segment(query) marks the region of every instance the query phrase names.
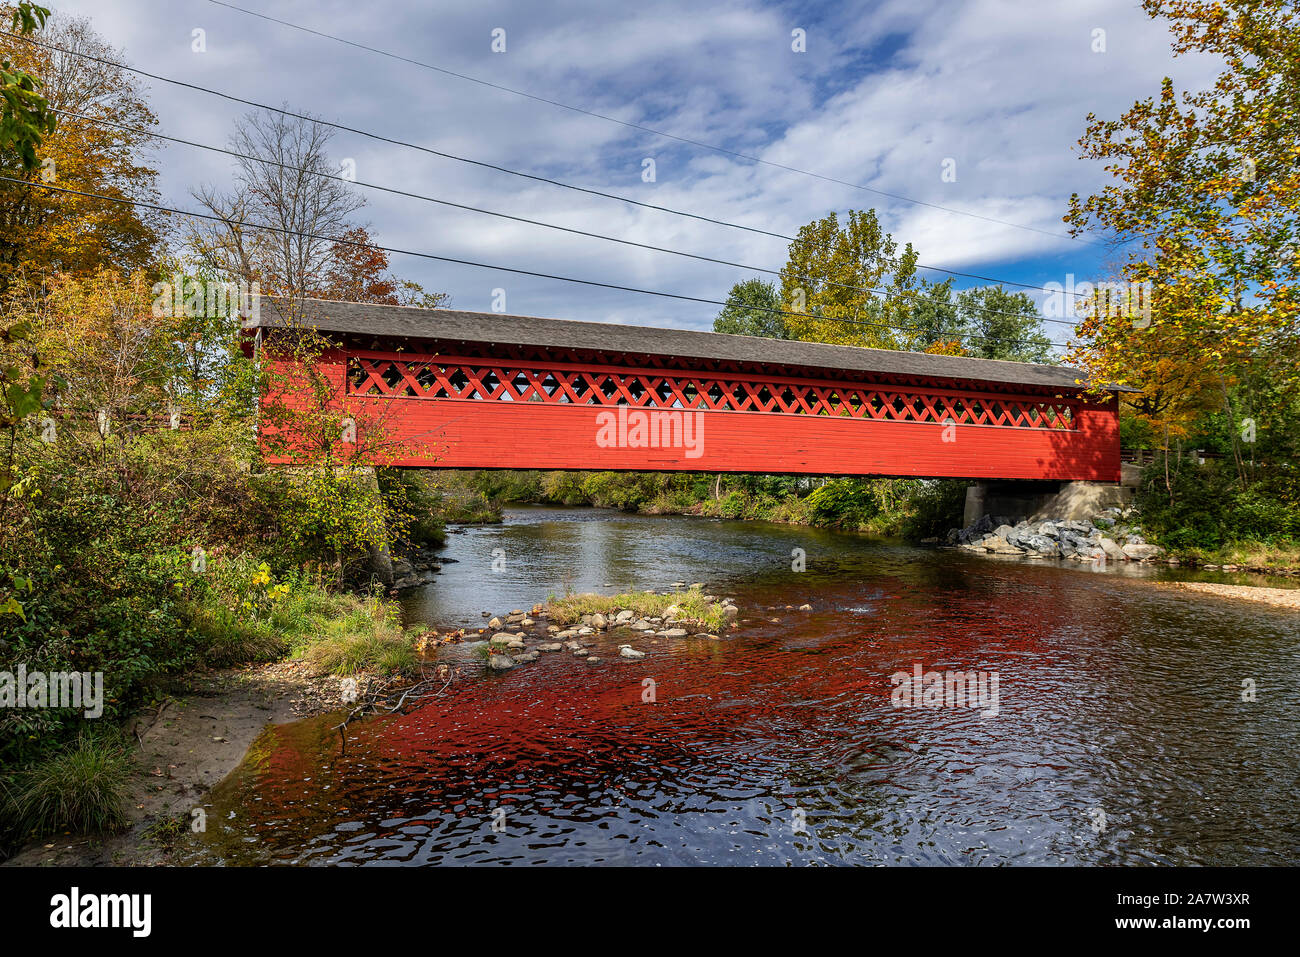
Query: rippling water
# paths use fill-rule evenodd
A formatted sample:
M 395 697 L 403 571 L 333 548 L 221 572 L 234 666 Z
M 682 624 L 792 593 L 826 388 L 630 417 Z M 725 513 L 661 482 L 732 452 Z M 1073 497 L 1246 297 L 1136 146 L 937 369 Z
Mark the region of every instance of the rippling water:
M 1300 778 L 1300 620 L 1292 613 L 1160 588 L 1145 579 L 1170 572 L 1095 573 L 1078 567 L 1002 562 L 799 528 L 576 510 L 525 509 L 511 512 L 505 525 L 453 534 L 441 579 L 407 600 L 408 617 L 441 625 L 481 623 L 480 612 L 531 606 L 552 591 L 653 587 L 694 580 L 737 599 L 749 624 L 727 639 L 634 639 L 646 659 L 615 658 L 619 637 L 597 642 L 598 665 L 559 652 L 501 675 L 486 674 L 473 646 L 455 646 L 441 653 L 466 673 L 451 693 L 411 713 L 352 726 L 344 744 L 330 716 L 267 728 L 239 769 L 217 788 L 199 861 L 365 864 L 609 863 L 622 864 L 1050 864 L 1054 863 L 1295 864 L 1300 855 L 1295 797 Z M 997 715 L 970 708 L 900 708 L 892 705 L 890 674 L 923 670 L 985 671 L 1000 678 Z M 789 571 L 794 547 L 807 552 L 807 572 Z M 1257 701 L 1242 701 L 1243 679 L 1255 681 Z M 813 612 L 784 610 L 807 601 Z

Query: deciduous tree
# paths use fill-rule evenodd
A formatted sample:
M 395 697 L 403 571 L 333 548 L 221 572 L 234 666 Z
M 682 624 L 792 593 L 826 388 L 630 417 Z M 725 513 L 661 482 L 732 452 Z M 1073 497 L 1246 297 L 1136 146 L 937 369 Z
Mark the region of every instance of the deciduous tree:
M 32 184 L 0 183 L 0 291 L 21 276 L 35 283 L 61 272 L 88 277 L 104 267 L 127 273 L 149 265 L 158 255 L 164 231 L 162 216 L 121 201 L 157 201 L 156 172 L 148 163 L 154 140 L 145 132 L 157 123 L 136 81 L 122 69 L 76 55 L 85 54 L 109 61 L 122 56 L 99 38 L 86 19 L 69 19 L 54 15 L 36 35 L 48 47 L 0 34 L 3 57 L 40 80 L 40 89 L 58 123 L 34 148 L 37 162 L 28 169 L 22 149 L 0 147 L 0 174 Z M 109 197 L 101 199 L 55 192 L 44 185 Z
M 784 318 L 789 338 L 881 348 L 898 348 L 900 339 L 892 328 L 905 326 L 918 286 L 915 253 L 909 243 L 901 251 L 891 235 L 881 228 L 874 210 L 851 210 L 843 227 L 834 212 L 801 228 L 795 241 L 790 244 L 787 263 L 781 273 L 781 296 L 784 309 L 793 314 Z
M 1268 381 L 1300 388 L 1300 163 L 1300 15 L 1292 3 L 1273 0 L 1143 0 L 1146 13 L 1169 22 L 1175 54 L 1205 53 L 1222 59 L 1223 68 L 1210 88 L 1179 93 L 1166 77 L 1157 96 L 1138 101 L 1117 119 L 1107 120 L 1090 114 L 1080 143 L 1084 157 L 1103 161 L 1115 179 L 1088 198 L 1073 197 L 1066 219 L 1075 234 L 1096 227 L 1123 246 L 1123 278 L 1137 294 L 1127 297 L 1119 309 L 1097 310 L 1082 323 L 1073 360 L 1085 366 L 1097 381 L 1122 381 L 1163 391 L 1169 362 L 1185 363 L 1218 385 L 1231 419 L 1238 420 L 1231 384 L 1267 371 Z M 1149 300 L 1140 311 L 1131 307 L 1143 295 Z
M 726 304 L 714 321 L 714 332 L 781 339 L 788 339 L 781 300 L 773 283 L 756 277 L 733 285 L 727 297 Z

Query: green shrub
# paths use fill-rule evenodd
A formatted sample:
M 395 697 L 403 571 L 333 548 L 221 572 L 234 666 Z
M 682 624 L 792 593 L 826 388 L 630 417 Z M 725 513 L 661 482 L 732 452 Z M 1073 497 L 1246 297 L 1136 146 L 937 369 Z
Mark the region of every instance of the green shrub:
M 627 511 L 636 511 L 644 504 L 654 499 L 663 487 L 661 477 L 652 473 L 626 473 L 605 471 L 590 473 L 583 480 L 582 488 L 591 504 L 600 507 L 615 508 Z
M 29 585 L 22 595 L 22 614 L 0 614 L 0 669 L 12 672 L 24 664 L 28 670 L 104 673 L 104 722 L 119 720 L 148 693 L 148 684 L 162 673 L 191 666 L 199 659 L 182 607 L 183 596 L 177 584 L 188 570 L 188 555 L 166 527 L 152 524 L 150 510 L 110 493 L 95 482 L 77 482 L 77 476 L 67 476 L 42 498 L 31 532 L 15 543 L 16 558 Z M 21 766 L 45 750 L 68 739 L 84 720 L 76 709 L 4 709 L 0 714 L 0 765 Z
M 446 539 L 445 520 L 442 513 L 443 497 L 428 470 L 392 468 L 378 470 L 378 481 L 388 509 L 409 516 L 405 539 L 407 543 L 417 546 L 441 545 Z
M 426 470 L 392 470 L 400 473 L 402 481 L 419 485 L 419 491 L 411 503 L 417 521 L 427 513 L 429 522 L 442 526 L 448 523 L 492 523 L 501 521 L 501 504 L 492 500 L 480 487 L 482 473 L 432 469 Z
M 881 513 L 879 497 L 869 483 L 854 479 L 833 479 L 813 490 L 806 498 L 810 515 L 816 525 L 859 528 Z
M 943 538 L 950 529 L 961 527 L 965 506 L 967 483 L 963 481 L 941 480 L 930 482 L 922 482 L 909 501 L 909 513 L 902 523 L 902 533 L 910 542 L 933 537 Z
M 536 502 L 542 499 L 542 473 L 535 471 L 503 470 L 485 470 L 475 474 L 473 484 L 487 500 L 503 504 Z
M 1244 488 L 1230 462 L 1208 462 L 1203 467 L 1183 463 L 1169 476 L 1173 494 L 1166 486 L 1163 460 L 1145 470 L 1137 500 L 1143 528 L 1155 541 L 1172 550 L 1217 549 L 1238 542 L 1256 542 L 1268 545 L 1284 545 L 1300 542 L 1300 480 L 1295 471 L 1278 464 Z
M 277 540 L 277 551 L 294 564 L 330 555 L 342 571 L 356 566 L 369 550 L 404 536 L 409 521 L 408 515 L 388 502 L 368 481 L 366 474 L 358 469 L 312 468 L 290 472 L 281 470 L 261 476 L 251 487 L 264 512 L 269 529 Z
M 744 517 L 748 504 L 744 493 L 739 490 L 732 490 L 717 503 L 716 513 L 724 518 L 739 519 Z
M 91 833 L 120 830 L 127 822 L 126 803 L 131 762 L 124 744 L 117 736 L 105 733 L 96 735 L 82 732 L 71 744 L 31 765 L 18 775 L 5 803 L 4 830 L 24 838 L 41 836 L 58 832 Z
M 545 473 L 542 477 L 541 486 L 541 499 L 548 503 L 570 506 L 588 504 L 589 500 L 583 488 L 583 472 L 558 471 Z

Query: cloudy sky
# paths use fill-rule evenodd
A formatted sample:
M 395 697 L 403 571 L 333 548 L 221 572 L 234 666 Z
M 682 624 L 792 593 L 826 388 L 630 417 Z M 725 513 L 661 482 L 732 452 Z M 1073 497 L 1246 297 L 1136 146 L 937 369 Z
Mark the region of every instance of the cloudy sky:
M 924 264 L 1033 284 L 1099 277 L 1115 254 L 1068 237 L 1062 219 L 1071 192 L 1088 193 L 1106 179 L 1099 165 L 1079 158 L 1076 145 L 1088 112 L 1114 117 L 1133 100 L 1154 94 L 1166 74 L 1181 88 L 1206 86 L 1215 67 L 1207 58 L 1172 57 L 1166 27 L 1145 17 L 1137 0 L 896 0 L 832 3 L 687 0 L 431 3 L 414 0 L 232 0 L 240 7 L 501 86 L 719 148 L 710 149 L 490 87 L 248 15 L 209 0 L 53 0 L 55 10 L 87 17 L 129 63 L 157 74 L 304 112 L 372 133 L 634 199 L 786 235 L 832 210 L 874 207 L 896 239 L 913 243 Z M 339 161 L 354 161 L 357 180 L 772 270 L 784 264 L 786 241 L 568 190 L 346 133 L 332 141 Z M 381 245 L 528 270 L 715 299 L 755 272 L 642 250 L 363 189 L 369 203 L 363 214 Z M 450 295 L 456 308 L 489 311 L 498 288 L 510 313 L 707 329 L 717 308 L 397 255 L 392 271 Z M 166 134 L 223 146 L 241 106 L 163 82 L 149 81 L 149 97 Z M 231 159 L 173 143 L 158 155 L 162 193 L 169 204 L 194 209 L 188 190 L 197 183 L 230 184 Z M 804 31 L 806 51 L 793 50 L 795 30 Z M 643 180 L 646 159 L 654 159 L 654 183 Z

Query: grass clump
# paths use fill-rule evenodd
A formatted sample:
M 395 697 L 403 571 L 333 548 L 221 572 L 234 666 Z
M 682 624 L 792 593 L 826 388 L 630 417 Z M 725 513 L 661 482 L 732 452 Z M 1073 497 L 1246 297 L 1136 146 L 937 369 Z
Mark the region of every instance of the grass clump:
M 711 629 L 720 629 L 726 620 L 721 603 L 708 601 L 699 587 L 663 595 L 648 591 L 632 592 L 609 596 L 592 593 L 570 594 L 560 598 L 550 597 L 543 612 L 549 618 L 562 625 L 572 624 L 584 615 L 599 613 L 608 614 L 630 608 L 638 617 L 662 617 L 666 609 L 676 606 L 679 611 L 676 618 L 698 620 Z
M 1212 563 L 1223 565 L 1231 564 L 1245 568 L 1257 567 L 1261 568 L 1300 569 L 1300 546 L 1278 545 L 1255 541 L 1241 541 L 1215 548 L 1189 548 L 1172 550 L 1171 554 L 1183 560 L 1202 565 Z
M 174 850 L 184 836 L 190 829 L 190 816 L 182 813 L 174 815 L 160 817 L 144 831 L 144 838 L 153 845 L 166 852 Z
M 83 732 L 63 748 L 29 766 L 18 775 L 5 802 L 4 815 L 14 832 L 31 838 L 59 832 L 96 833 L 118 831 L 127 824 L 126 800 L 132 764 L 121 737 L 109 734 L 94 735 Z
M 416 668 L 418 660 L 412 633 L 401 626 L 399 606 L 377 595 L 361 598 L 351 595 L 329 595 L 329 608 L 307 615 L 292 641 L 294 655 L 305 660 L 316 673 L 345 676 L 368 672 L 388 674 L 410 672 Z

